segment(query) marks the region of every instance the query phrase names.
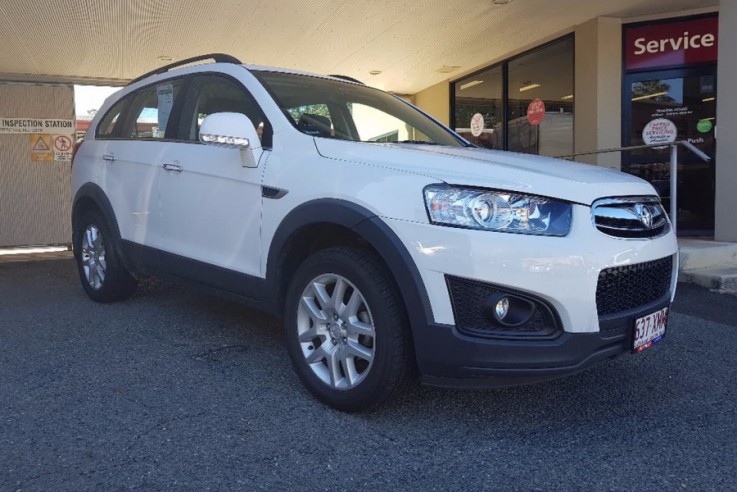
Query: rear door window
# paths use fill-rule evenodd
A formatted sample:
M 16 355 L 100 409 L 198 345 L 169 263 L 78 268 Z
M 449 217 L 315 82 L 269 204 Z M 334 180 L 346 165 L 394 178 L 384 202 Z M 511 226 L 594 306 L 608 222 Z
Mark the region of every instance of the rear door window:
M 183 83 L 182 79 L 168 81 L 142 89 L 135 94 L 129 108 L 126 124 L 121 133 L 121 137 L 129 139 L 176 139 L 178 128 L 176 118 L 171 118 L 175 108 L 175 103 L 182 87 Z
M 125 96 L 111 107 L 97 126 L 96 138 L 101 139 L 145 140 L 154 139 L 173 139 L 177 138 L 179 118 L 177 115 L 181 113 L 179 99 L 185 83 L 185 79 L 174 79 L 140 89 Z

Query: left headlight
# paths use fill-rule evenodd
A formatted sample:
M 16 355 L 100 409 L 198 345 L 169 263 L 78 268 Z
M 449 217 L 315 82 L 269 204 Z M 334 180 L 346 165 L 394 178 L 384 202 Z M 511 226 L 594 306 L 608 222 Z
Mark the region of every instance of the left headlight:
M 435 224 L 474 229 L 513 233 L 555 236 L 565 236 L 570 230 L 572 211 L 571 204 L 544 197 L 522 194 L 514 192 L 454 187 L 446 185 L 429 185 L 424 190 L 424 197 L 430 221 Z

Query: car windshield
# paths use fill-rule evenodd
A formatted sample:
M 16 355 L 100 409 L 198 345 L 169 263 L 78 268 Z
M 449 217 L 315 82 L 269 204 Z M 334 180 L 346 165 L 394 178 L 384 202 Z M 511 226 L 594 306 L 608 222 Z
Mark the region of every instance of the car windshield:
M 466 145 L 461 139 L 414 108 L 388 93 L 362 85 L 306 75 L 254 70 L 253 74 L 264 86 L 297 129 L 306 134 L 313 136 L 362 142 L 460 146 Z

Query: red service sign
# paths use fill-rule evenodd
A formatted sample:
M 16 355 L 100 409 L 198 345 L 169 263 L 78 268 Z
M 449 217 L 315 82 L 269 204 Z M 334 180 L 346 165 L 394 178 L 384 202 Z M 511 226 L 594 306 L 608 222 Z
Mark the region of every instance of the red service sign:
M 527 119 L 531 125 L 539 125 L 543 121 L 545 114 L 545 107 L 544 103 L 541 99 L 537 98 L 531 101 L 528 107 L 527 112 Z
M 684 65 L 716 61 L 718 48 L 718 16 L 714 16 L 668 23 L 659 23 L 625 28 L 624 40 L 625 46 L 625 69 L 629 70 L 659 67 Z

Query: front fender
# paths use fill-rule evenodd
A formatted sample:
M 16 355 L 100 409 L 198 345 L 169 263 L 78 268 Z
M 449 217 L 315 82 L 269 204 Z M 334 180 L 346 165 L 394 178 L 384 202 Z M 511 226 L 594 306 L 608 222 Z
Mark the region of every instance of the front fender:
M 341 226 L 353 231 L 370 245 L 384 261 L 394 279 L 402 297 L 414 338 L 421 334 L 421 329 L 433 321 L 432 311 L 426 289 L 416 265 L 403 243 L 390 227 L 379 217 L 365 208 L 345 200 L 333 199 L 318 199 L 306 203 L 292 210 L 282 221 L 275 233 L 269 249 L 266 267 L 266 276 L 270 285 L 278 285 L 280 259 L 291 237 L 301 229 L 307 226 L 319 224 L 332 224 Z

